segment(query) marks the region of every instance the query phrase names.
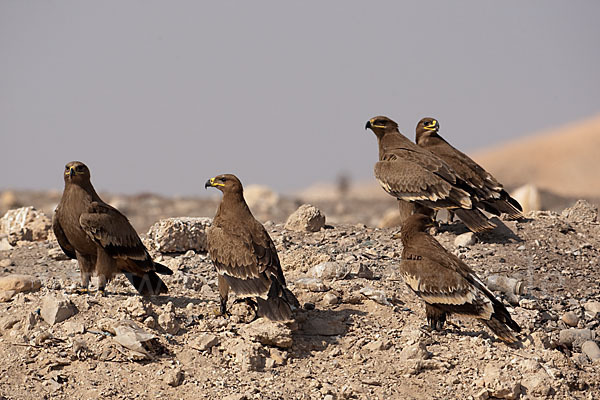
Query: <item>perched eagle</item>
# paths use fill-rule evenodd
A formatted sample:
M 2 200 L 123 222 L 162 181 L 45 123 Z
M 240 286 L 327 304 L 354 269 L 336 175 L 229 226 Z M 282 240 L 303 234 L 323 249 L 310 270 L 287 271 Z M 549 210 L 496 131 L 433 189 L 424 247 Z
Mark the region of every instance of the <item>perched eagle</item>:
M 222 199 L 212 223 L 207 232 L 207 244 L 209 255 L 215 266 L 218 273 L 218 285 L 221 302 L 220 312 L 225 315 L 229 289 L 239 295 L 252 295 L 255 299 L 247 298 L 243 299 L 255 308 L 256 316 L 263 316 L 272 320 L 287 320 L 291 318 L 292 309 L 300 307 L 298 301 L 294 295 L 287 287 L 275 246 L 263 225 L 254 218 L 243 196 L 243 186 L 235 175 L 225 174 L 212 178 L 206 182 L 205 187 L 215 187 L 223 193 Z
M 433 225 L 430 217 L 422 214 L 415 214 L 408 218 L 401 230 L 401 238 L 403 245 L 402 260 L 400 266 L 400 272 L 410 289 L 425 302 L 427 320 L 431 329 L 442 330 L 447 314 L 454 314 L 476 318 L 490 328 L 499 338 L 508 343 L 515 343 L 517 340 L 509 328 L 518 333 L 522 330 L 512 318 L 505 307 L 482 282 L 468 266 L 456 256 L 448 252 L 440 243 L 427 233 L 427 228 Z
M 476 208 L 476 194 L 471 186 L 460 178 L 450 166 L 433 153 L 416 145 L 399 132 L 397 123 L 384 116 L 377 116 L 367 122 L 366 128 L 371 129 L 377 137 L 379 148 L 379 160 L 374 167 L 375 176 L 384 190 L 401 201 L 414 203 L 418 206 L 417 212 L 424 212 L 428 209 L 438 210 L 443 209 L 450 209 L 466 224 L 469 229 L 475 232 L 490 230 L 496 227 L 483 213 Z
M 90 181 L 90 172 L 87 166 L 81 162 L 73 161 L 65 166 L 64 176 L 65 186 L 62 197 L 53 216 L 53 231 L 62 250 L 70 258 L 77 259 L 80 269 L 83 291 L 87 293 L 91 275 L 96 274 L 99 280 L 98 291 L 103 293 L 107 283 L 116 273 L 123 273 L 140 294 L 146 295 L 167 293 L 167 285 L 158 277 L 157 273 L 171 275 L 172 271 L 164 265 L 154 262 L 134 229 L 125 216 L 113 207 L 107 204 L 99 197 Z
M 428 117 L 420 120 L 416 128 L 416 144 L 430 151 L 447 163 L 461 179 L 471 185 L 480 200 L 476 206 L 496 215 L 505 214 L 511 219 L 523 218 L 521 205 L 505 191 L 502 185 L 489 173 L 469 157 L 452 146 L 439 135 L 439 122 L 435 119 Z

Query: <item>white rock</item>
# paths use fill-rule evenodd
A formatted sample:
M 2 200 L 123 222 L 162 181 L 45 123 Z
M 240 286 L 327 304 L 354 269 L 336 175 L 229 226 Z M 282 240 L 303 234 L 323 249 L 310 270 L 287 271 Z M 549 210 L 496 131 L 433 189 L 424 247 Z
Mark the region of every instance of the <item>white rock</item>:
M 12 274 L 0 278 L 0 291 L 13 291 L 16 293 L 21 292 L 36 291 L 41 288 L 41 282 L 39 279 L 29 275 L 24 275 Z
M 115 323 L 111 322 L 111 327 L 105 329 L 110 329 L 115 335 L 114 340 L 122 346 L 132 351 L 139 356 L 143 358 L 152 358 L 151 352 L 149 350 L 151 347 L 151 342 L 158 338 L 154 335 L 147 332 L 133 321 L 129 320 L 122 320 Z
M 592 333 L 590 329 L 579 329 L 571 328 L 569 329 L 564 329 L 559 332 L 559 343 L 567 346 L 580 345 L 584 342 L 592 339 Z
M 206 218 L 178 217 L 180 218 L 169 218 L 160 220 L 149 229 L 147 236 L 155 248 L 162 253 L 181 253 L 190 250 L 201 252 L 206 250 L 206 229 L 210 226 L 212 219 Z
M 309 275 L 315 278 L 319 278 L 327 280 L 334 279 L 344 279 L 348 275 L 350 271 L 347 266 L 338 262 L 332 261 L 326 261 L 314 266 L 308 271 L 308 275 Z
M 158 323 L 163 330 L 168 333 L 174 335 L 179 332 L 180 326 L 176 319 L 175 312 L 166 312 L 159 315 L 158 319 Z
M 455 238 L 454 243 L 455 247 L 468 247 L 476 243 L 476 237 L 474 233 L 472 232 L 469 232 L 459 235 Z
M 383 290 L 376 290 L 369 286 L 367 286 L 361 289 L 360 289 L 359 293 L 380 304 L 389 306 L 393 305 L 388 301 L 386 294 Z
M 276 346 L 282 348 L 288 348 L 292 346 L 292 332 L 290 328 L 281 322 L 277 322 L 264 319 L 259 319 L 242 327 L 239 331 L 242 337 L 267 345 Z
M 43 298 L 40 313 L 45 322 L 51 325 L 64 321 L 77 313 L 78 311 L 74 304 L 69 299 L 62 295 L 54 296 L 48 295 Z
M 339 298 L 334 294 L 332 293 L 328 293 L 324 295 L 323 300 L 324 303 L 330 305 L 334 305 L 339 303 Z
M 315 232 L 320 230 L 325 224 L 325 217 L 319 209 L 309 204 L 303 204 L 293 213 L 289 217 L 285 225 L 285 229 L 303 232 Z
M 209 333 L 203 333 L 192 341 L 191 346 L 193 348 L 200 351 L 205 351 L 210 349 L 215 346 L 219 343 L 219 339 L 216 335 Z
M 589 340 L 585 342 L 584 342 L 581 347 L 583 353 L 592 361 L 599 360 L 600 358 L 600 349 L 596 343 L 596 342 Z
M 37 241 L 46 240 L 51 226 L 51 220 L 42 212 L 31 206 L 10 210 L 0 219 L 0 234 L 6 234 L 8 237 L 8 241 L 12 246 L 16 245 L 18 241 Z
M 600 314 L 600 302 L 598 301 L 589 301 L 584 304 L 584 308 L 586 312 L 586 314 L 592 318 L 597 318 Z
M 305 277 L 307 278 L 301 278 L 295 281 L 295 285 L 300 288 L 306 289 L 313 292 L 325 292 L 331 289 L 320 279 L 316 278 L 311 278 Z
M 403 348 L 399 355 L 399 359 L 404 360 L 425 360 L 431 357 L 431 353 L 429 352 L 424 344 L 420 342 Z

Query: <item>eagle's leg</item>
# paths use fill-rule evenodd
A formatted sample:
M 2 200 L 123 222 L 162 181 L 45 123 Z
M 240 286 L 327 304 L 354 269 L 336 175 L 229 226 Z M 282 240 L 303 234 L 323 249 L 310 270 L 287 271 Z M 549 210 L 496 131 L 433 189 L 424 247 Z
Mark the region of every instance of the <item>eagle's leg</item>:
M 228 316 L 229 314 L 227 310 L 227 305 L 229 289 L 230 289 L 228 283 L 222 275 L 218 275 L 218 288 L 220 299 L 220 306 L 219 310 L 215 310 L 213 314 L 218 315 Z
M 439 331 L 443 330 L 444 324 L 446 321 L 446 313 L 426 303 L 426 315 L 429 329 L 433 331 Z
M 89 293 L 90 280 L 94 270 L 94 260 L 90 257 L 84 255 L 78 252 L 76 254 L 80 270 L 81 282 L 81 287 L 76 291 L 80 294 L 85 294 Z
M 98 278 L 98 292 L 101 296 L 106 294 L 106 287 L 107 283 L 112 277 L 115 272 L 118 271 L 116 260 L 112 257 L 102 248 L 98 246 L 97 253 L 96 267 L 96 271 Z

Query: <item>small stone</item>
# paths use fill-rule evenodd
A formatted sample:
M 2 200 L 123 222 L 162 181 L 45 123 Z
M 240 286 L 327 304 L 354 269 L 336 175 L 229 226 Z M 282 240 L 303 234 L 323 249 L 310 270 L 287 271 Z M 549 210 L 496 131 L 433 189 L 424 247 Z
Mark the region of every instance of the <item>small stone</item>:
M 332 305 L 338 304 L 339 300 L 339 299 L 335 294 L 331 293 L 327 293 L 323 298 L 323 301 L 325 304 Z
M 561 316 L 561 320 L 568 326 L 572 327 L 576 327 L 578 325 L 579 319 L 577 315 L 574 312 L 570 311 Z
M 149 317 L 145 318 L 143 322 L 144 324 L 147 328 L 154 329 L 156 326 L 156 321 L 154 317 L 152 316 L 147 316 Z
M 328 394 L 324 396 L 323 399 L 324 400 L 334 400 L 334 399 L 333 395 L 329 394 Z
M 374 275 L 372 270 L 367 266 L 361 263 L 357 272 L 357 277 L 370 280 L 374 278 Z
M 328 262 L 323 262 L 311 268 L 308 273 L 311 277 L 328 280 L 335 279 L 344 279 L 348 275 L 350 271 L 345 265 L 338 262 L 332 261 L 326 261 Z
M 392 305 L 387 299 L 385 292 L 382 290 L 377 290 L 369 286 L 367 286 L 361 289 L 360 289 L 359 293 L 380 304 L 390 306 Z
M 325 292 L 331 289 L 320 279 L 316 278 L 311 278 L 305 277 L 307 278 L 301 278 L 296 281 L 295 285 L 300 288 L 306 289 L 312 292 Z
M 289 217 L 285 225 L 285 229 L 294 231 L 305 232 L 315 232 L 320 230 L 325 224 L 325 217 L 319 209 L 309 204 L 303 204 L 293 213 Z
M 584 304 L 584 308 L 586 312 L 586 316 L 587 314 L 592 319 L 600 317 L 600 301 L 589 301 Z
M 13 246 L 11 245 L 6 237 L 4 237 L 0 239 L 0 251 L 5 251 L 12 250 L 13 248 Z
M 74 304 L 69 299 L 62 295 L 56 296 L 48 295 L 43 298 L 40 313 L 45 322 L 51 325 L 64 321 L 77 313 L 78 311 Z
M 13 263 L 11 259 L 10 258 L 7 258 L 0 260 L 0 268 L 6 268 L 12 265 Z
M 282 348 L 288 348 L 292 346 L 292 333 L 291 329 L 281 322 L 277 322 L 264 319 L 259 319 L 242 327 L 239 331 L 242 337 L 267 345 L 276 346 Z
M 15 317 L 10 316 L 6 316 L 6 317 L 0 319 L 0 332 L 6 331 L 12 329 L 18 322 L 19 324 L 19 319 Z
M 151 313 L 151 304 L 141 297 L 137 296 L 133 296 L 124 301 L 121 306 L 132 316 L 130 317 L 141 319 Z
M 532 333 L 531 336 L 533 340 L 533 343 L 536 348 L 547 349 L 551 348 L 551 343 L 550 339 L 546 333 L 541 331 L 537 331 Z
M 151 227 L 147 234 L 148 239 L 159 252 L 164 253 L 182 253 L 191 250 L 199 252 L 206 251 L 206 230 L 212 222 L 212 219 L 208 218 L 178 217 L 180 218 L 172 218 L 162 219 Z
M 570 347 L 574 345 L 577 346 L 583 344 L 584 342 L 592 339 L 592 334 L 590 329 L 579 329 L 571 328 L 569 329 L 564 329 L 559 332 L 559 343 Z
M 269 354 L 270 358 L 274 360 L 277 366 L 278 365 L 284 365 L 288 357 L 288 354 L 284 351 L 281 350 L 277 348 L 270 348 L 269 350 Z
M 455 238 L 454 243 L 455 247 L 459 248 L 460 247 L 468 247 L 476 243 L 476 238 L 474 233 L 472 232 L 469 232 L 459 235 Z
M 426 346 L 421 342 L 403 348 L 399 355 L 399 359 L 404 360 L 425 360 L 431 357 L 431 353 L 427 350 Z
M 179 368 L 175 368 L 166 372 L 164 376 L 164 380 L 168 385 L 172 387 L 176 387 L 180 385 L 183 381 L 184 377 L 183 371 Z
M 48 250 L 48 256 L 52 259 L 58 261 L 63 261 L 71 259 L 63 252 L 61 248 L 57 247 L 56 248 L 52 248 Z
M 36 291 L 41 288 L 41 281 L 33 276 L 27 275 L 12 274 L 0 278 L 0 291 L 6 291 L 10 290 L 15 291 L 15 293 L 21 292 Z
M 173 335 L 177 334 L 179 332 L 180 326 L 176 319 L 175 312 L 165 312 L 160 314 L 158 318 L 158 323 L 161 328 L 166 332 Z
M 227 343 L 223 346 L 227 352 L 231 353 L 235 358 L 236 363 L 238 364 L 243 372 L 254 371 L 260 371 L 264 369 L 266 359 L 263 347 L 261 344 L 253 342 L 247 342 L 241 339 L 237 339 Z
M 217 345 L 219 343 L 219 339 L 216 335 L 208 333 L 203 333 L 192 341 L 191 347 L 197 350 L 202 351 L 206 351 Z
M 591 341 L 593 340 L 589 340 L 585 342 L 584 342 L 581 347 L 583 353 L 592 361 L 599 360 L 600 358 L 600 349 L 596 343 L 597 342 Z
M 2 290 L 4 291 L 0 291 L 0 303 L 7 302 L 11 300 L 16 293 L 16 291 L 12 290 Z
M 68 336 L 72 336 L 76 334 L 81 334 L 85 332 L 85 328 L 82 322 L 69 321 L 62 325 L 65 332 Z
M 365 350 L 373 351 L 388 350 L 391 346 L 392 345 L 390 341 L 381 339 L 380 339 L 373 341 L 364 346 Z

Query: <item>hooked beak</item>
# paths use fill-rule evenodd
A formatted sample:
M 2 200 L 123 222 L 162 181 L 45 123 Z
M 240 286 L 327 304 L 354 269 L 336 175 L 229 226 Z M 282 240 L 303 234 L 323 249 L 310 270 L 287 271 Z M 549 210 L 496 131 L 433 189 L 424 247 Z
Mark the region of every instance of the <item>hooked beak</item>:
M 365 126 L 365 129 L 372 129 L 372 125 L 370 120 L 368 121 L 367 122 Z
M 213 178 L 212 178 L 208 180 L 207 180 L 204 186 L 205 188 L 206 189 L 213 186 L 212 184 L 213 180 Z
M 76 174 L 75 169 L 74 167 L 70 167 L 69 172 L 69 177 L 73 177 Z

